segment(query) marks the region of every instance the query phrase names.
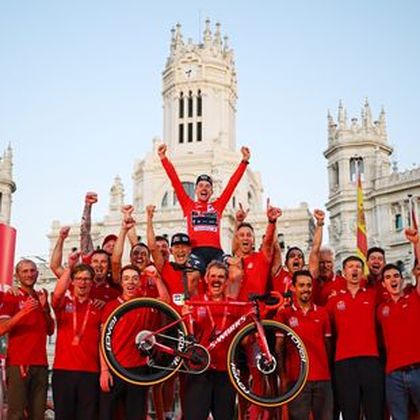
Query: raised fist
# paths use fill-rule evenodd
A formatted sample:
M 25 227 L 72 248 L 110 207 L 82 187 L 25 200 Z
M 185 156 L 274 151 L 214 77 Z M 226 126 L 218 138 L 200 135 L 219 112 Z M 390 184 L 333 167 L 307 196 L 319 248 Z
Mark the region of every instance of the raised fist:
M 70 231 L 70 227 L 66 226 L 62 226 L 64 227 L 61 227 L 59 233 L 59 237 L 63 240 L 65 240 L 68 236 Z
M 165 158 L 166 156 L 167 146 L 166 144 L 162 144 L 158 146 L 158 155 L 161 160 Z
M 74 251 L 70 253 L 68 257 L 68 265 L 71 270 L 79 261 L 81 253 L 80 251 Z
M 154 205 L 147 205 L 146 208 L 146 213 L 148 218 L 153 218 L 156 206 Z
M 406 239 L 414 244 L 418 243 L 419 239 L 418 231 L 414 229 L 408 228 L 406 230 L 405 228 L 405 233 Z
M 97 193 L 93 192 L 87 192 L 85 198 L 85 203 L 91 205 L 97 202 L 98 201 L 98 197 Z
M 243 147 L 245 146 L 241 147 L 242 158 L 243 160 L 248 162 L 250 159 L 251 154 L 250 153 L 250 149 L 247 147 Z
M 122 212 L 124 217 L 128 217 L 129 216 L 131 217 L 134 210 L 134 206 L 132 205 L 123 205 L 121 209 Z
M 319 209 L 315 209 L 313 214 L 316 220 L 317 224 L 322 226 L 324 223 L 325 216 L 325 212 Z

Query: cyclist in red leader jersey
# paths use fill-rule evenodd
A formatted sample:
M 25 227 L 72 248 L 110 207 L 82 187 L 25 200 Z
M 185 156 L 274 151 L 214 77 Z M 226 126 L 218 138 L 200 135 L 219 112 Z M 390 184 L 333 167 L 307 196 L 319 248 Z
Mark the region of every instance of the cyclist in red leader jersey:
M 206 267 L 212 259 L 222 260 L 223 255 L 220 242 L 220 223 L 223 212 L 235 189 L 242 177 L 249 162 L 250 156 L 250 150 L 246 147 L 241 147 L 242 160 L 219 198 L 210 202 L 210 199 L 213 193 L 213 179 L 208 175 L 202 174 L 197 178 L 195 187 L 196 201 L 192 200 L 185 191 L 181 181 L 178 176 L 174 167 L 166 155 L 167 146 L 163 144 L 158 147 L 158 154 L 164 168 L 172 184 L 183 211 L 184 215 L 187 219 L 187 224 L 188 234 L 191 239 L 192 245 L 192 252 L 202 260 Z

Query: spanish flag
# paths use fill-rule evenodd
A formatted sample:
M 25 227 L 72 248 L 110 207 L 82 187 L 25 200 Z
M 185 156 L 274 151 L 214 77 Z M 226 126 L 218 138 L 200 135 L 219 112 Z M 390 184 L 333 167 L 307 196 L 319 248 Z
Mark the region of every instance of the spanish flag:
M 357 255 L 364 261 L 366 270 L 366 265 L 368 245 L 367 246 L 366 223 L 363 201 L 363 193 L 360 172 L 357 179 L 357 251 Z

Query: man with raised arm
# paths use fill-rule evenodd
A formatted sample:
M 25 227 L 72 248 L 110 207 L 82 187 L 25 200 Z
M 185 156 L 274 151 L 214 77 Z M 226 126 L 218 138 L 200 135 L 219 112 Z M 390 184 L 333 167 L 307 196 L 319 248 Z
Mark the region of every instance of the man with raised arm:
M 255 236 L 253 228 L 251 224 L 244 222 L 239 224 L 235 233 L 237 245 L 235 256 L 242 259 L 243 275 L 242 282 L 239 288 L 239 292 L 237 296 L 238 300 L 248 300 L 249 293 L 254 293 L 261 294 L 267 292 L 268 282 L 268 278 L 274 238 L 275 227 L 277 220 L 282 214 L 281 209 L 271 206 L 269 200 L 267 200 L 267 208 L 266 212 L 268 221 L 262 245 L 260 251 L 254 251 L 255 240 Z
M 0 310 L 0 334 L 9 334 L 6 362 L 6 371 L 8 387 L 8 408 L 7 419 L 12 420 L 22 420 L 26 409 L 31 420 L 43 420 L 45 415 L 48 381 L 48 366 L 46 350 L 47 335 L 52 335 L 54 331 L 54 322 L 50 313 L 46 290 L 38 291 L 34 289 L 38 276 L 38 269 L 33 261 L 26 259 L 20 261 L 16 266 L 16 277 L 19 283 L 18 294 L 8 296 Z
M 418 415 L 420 411 L 420 337 L 418 333 L 420 316 L 420 282 L 418 278 L 415 288 L 404 289 L 402 275 L 400 270 L 395 264 L 386 264 L 382 270 L 383 285 L 388 293 L 389 298 L 378 307 L 377 314 L 378 320 L 382 329 L 386 353 L 386 396 L 388 408 L 393 419 L 401 420 L 410 418 L 409 413 L 409 401 L 411 400 Z M 405 233 L 408 240 L 415 245 L 416 262 L 420 257 L 420 244 L 418 232 L 412 229 L 406 229 Z
M 57 336 L 52 381 L 55 416 L 56 420 L 74 419 L 89 420 L 97 418 L 99 397 L 99 350 L 98 343 L 100 338 L 101 310 L 96 307 L 90 295 L 95 275 L 93 268 L 86 264 L 77 264 L 79 253 L 70 254 L 67 267 L 58 280 L 52 296 L 52 305 L 57 319 Z
M 211 177 L 205 174 L 198 176 L 195 187 L 196 201 L 192 200 L 185 191 L 181 181 L 174 167 L 166 155 L 167 149 L 167 145 L 163 144 L 158 147 L 158 154 L 162 164 L 172 184 L 187 221 L 187 229 L 192 245 L 192 252 L 202 260 L 205 266 L 214 259 L 222 259 L 223 253 L 220 240 L 220 227 L 222 214 L 234 191 L 237 185 L 241 179 L 248 165 L 250 157 L 250 150 L 246 147 L 241 147 L 242 160 L 219 198 L 210 202 L 210 199 L 213 193 L 213 181 Z
M 277 263 L 277 267 L 273 266 L 272 269 L 272 285 L 273 289 L 281 293 L 284 293 L 289 291 L 292 284 L 293 273 L 303 269 L 305 265 L 305 260 L 303 251 L 298 246 L 293 246 L 288 249 L 285 258 L 285 262 L 282 266 L 281 256 L 274 259 Z M 312 245 L 309 257 L 308 268 L 312 275 L 314 276 L 318 268 L 319 251 L 322 243 L 323 230 L 325 215 L 324 211 L 316 208 L 313 213 L 316 222 Z M 275 249 L 278 254 L 281 251 L 278 245 Z

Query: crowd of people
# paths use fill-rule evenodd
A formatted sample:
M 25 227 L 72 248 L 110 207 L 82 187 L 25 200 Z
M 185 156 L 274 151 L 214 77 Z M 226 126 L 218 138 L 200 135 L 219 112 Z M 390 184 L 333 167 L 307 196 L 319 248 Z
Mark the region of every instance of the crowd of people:
M 122 222 L 119 234 L 107 236 L 100 247 L 95 248 L 90 235 L 91 208 L 97 200 L 96 193 L 87 193 L 82 219 L 80 249 L 72 251 L 64 264 L 63 249 L 70 228 L 62 228 L 51 257 L 51 268 L 58 279 L 51 297 L 36 288 L 38 273 L 35 262 L 25 259 L 16 264 L 16 287 L 1 295 L 0 316 L 0 335 L 8 334 L 7 362 L 8 420 L 44 419 L 48 385 L 47 336 L 57 333 L 52 379 L 55 419 L 62 420 L 145 419 L 152 408 L 158 420 L 174 418 L 175 389 L 179 387 L 179 396 L 183 419 L 205 420 L 211 415 L 216 420 L 237 418 L 266 419 L 337 419 L 340 415 L 346 420 L 394 418 L 404 420 L 420 413 L 420 337 L 417 324 L 420 319 L 420 242 L 417 230 L 405 229 L 406 240 L 413 244 L 415 258 L 413 273 L 415 285 L 406 284 L 398 265 L 387 262 L 383 248 L 375 247 L 368 249 L 366 268 L 363 260 L 354 254 L 346 258 L 339 273 L 335 272 L 334 251 L 323 246 L 324 211 L 314 210 L 315 231 L 307 263 L 302 249 L 289 247 L 284 257 L 277 239 L 276 223 L 283 212 L 267 202 L 267 226 L 261 245 L 257 247 L 253 226 L 247 220 L 248 211 L 240 207 L 236 214 L 234 237 L 231 250 L 222 250 L 220 238 L 222 214 L 249 163 L 250 151 L 245 147 L 241 148 L 242 159 L 220 196 L 212 202 L 213 180 L 209 175 L 199 175 L 195 185 L 195 201 L 188 196 L 167 154 L 167 145 L 159 145 L 157 154 L 171 182 L 187 222 L 187 232 L 177 232 L 169 240 L 154 228 L 155 205 L 146 207 L 146 243 L 138 241 L 133 205 L 122 207 Z M 113 311 L 125 302 L 140 297 L 156 298 L 171 305 L 179 314 L 191 313 L 194 322 L 191 327 L 200 344 L 206 345 L 238 318 L 240 314 L 221 306 L 212 306 L 199 310 L 186 305 L 186 298 L 221 302 L 247 301 L 250 294 L 261 294 L 274 290 L 286 297 L 281 308 L 268 316 L 289 326 L 303 339 L 310 361 L 308 379 L 301 393 L 284 408 L 274 410 L 254 407 L 237 397 L 227 374 L 226 357 L 228 341 L 212 352 L 210 369 L 198 375 L 183 373 L 152 387 L 139 386 L 123 380 L 114 374 L 105 361 L 99 346 L 102 325 Z M 140 372 L 147 364 L 147 357 L 130 344 L 137 333 L 135 320 L 127 313 L 114 350 L 122 365 L 130 372 Z M 290 359 L 285 361 L 281 374 L 285 381 L 293 376 L 294 362 Z M 123 248 L 130 243 L 129 263 L 125 265 Z

